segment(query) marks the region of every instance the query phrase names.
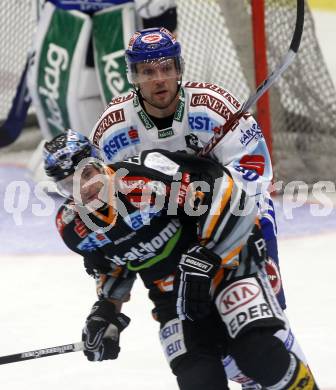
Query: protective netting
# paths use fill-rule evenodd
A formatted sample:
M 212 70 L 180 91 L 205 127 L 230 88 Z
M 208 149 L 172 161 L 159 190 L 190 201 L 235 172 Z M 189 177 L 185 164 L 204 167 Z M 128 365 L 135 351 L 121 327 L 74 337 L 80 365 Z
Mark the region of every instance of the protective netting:
M 32 9 L 32 1 L 28 0 L 12 0 L 1 2 L 0 13 L 0 35 L 1 39 L 0 52 L 0 123 L 4 120 L 9 110 L 25 65 L 28 50 L 31 44 L 32 34 L 35 24 Z
M 249 91 L 240 60 L 225 19 L 221 11 L 220 2 L 208 0 L 203 1 L 197 0 L 186 1 L 181 0 L 177 2 L 178 4 L 178 37 L 182 46 L 182 52 L 186 67 L 184 78 L 185 80 L 206 81 L 222 84 L 230 91 L 235 91 L 235 95 L 241 99 L 247 98 Z
M 275 179 L 286 181 L 302 180 L 310 184 L 320 180 L 335 180 L 336 175 L 333 168 L 336 163 L 336 91 L 324 62 L 316 36 L 312 15 L 306 3 L 305 25 L 300 49 L 296 59 L 277 84 L 271 88 L 273 155 Z M 204 0 L 178 0 L 179 30 L 179 38 L 182 42 L 183 54 L 186 64 L 186 79 L 210 81 L 219 83 L 243 101 L 247 98 L 252 88 L 255 89 L 250 71 L 254 68 L 252 57 L 248 46 L 252 47 L 251 30 L 250 1 Z M 281 61 L 288 50 L 296 21 L 296 0 L 265 0 L 265 21 L 267 40 L 269 73 Z
M 323 58 L 316 36 L 313 18 L 306 3 L 305 21 L 304 30 L 298 56 L 292 65 L 279 81 L 272 94 L 272 132 L 274 147 L 274 164 L 277 178 L 285 181 L 302 180 L 308 183 L 314 183 L 320 180 L 331 180 L 335 182 L 336 176 L 334 168 L 336 161 L 335 151 L 336 145 L 336 91 Z M 266 31 L 268 31 L 268 60 L 269 68 L 273 69 L 288 48 L 288 43 L 291 38 L 291 28 L 294 24 L 296 12 L 295 1 L 283 0 L 272 1 L 268 0 L 266 11 Z

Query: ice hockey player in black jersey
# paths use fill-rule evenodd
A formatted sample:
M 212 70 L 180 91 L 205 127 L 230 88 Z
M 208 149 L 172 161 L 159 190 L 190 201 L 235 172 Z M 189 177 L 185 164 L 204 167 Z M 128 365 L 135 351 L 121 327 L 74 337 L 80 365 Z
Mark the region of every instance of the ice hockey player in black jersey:
M 96 279 L 98 298 L 87 318 L 83 333 L 86 355 L 89 360 L 98 361 L 117 358 L 119 351 L 119 334 L 129 324 L 129 318 L 120 312 L 122 303 L 128 300 L 137 273 L 143 281 L 155 306 L 153 313 L 160 324 L 160 338 L 165 354 L 181 390 L 228 390 L 224 368 L 222 379 L 217 376 L 222 357 L 230 353 L 243 373 L 268 389 L 318 389 L 308 368 L 273 334 L 284 326 L 283 315 L 264 270 L 265 246 L 258 224 L 255 198 L 250 198 L 232 177 L 230 170 L 213 161 L 184 153 L 159 150 L 144 151 L 139 156 L 107 166 L 102 163 L 96 150 L 87 138 L 70 129 L 44 145 L 45 172 L 54 180 L 60 193 L 67 198 L 57 214 L 57 227 L 64 241 L 70 249 L 82 255 L 87 272 Z M 216 383 L 210 380 L 212 371 L 216 371 Z

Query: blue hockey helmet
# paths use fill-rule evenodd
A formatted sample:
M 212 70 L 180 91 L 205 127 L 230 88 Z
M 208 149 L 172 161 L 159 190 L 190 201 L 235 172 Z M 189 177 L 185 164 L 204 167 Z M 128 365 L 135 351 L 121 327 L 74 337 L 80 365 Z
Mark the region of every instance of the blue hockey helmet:
M 158 76 L 153 72 L 149 73 L 147 68 L 146 73 L 141 75 L 136 65 L 142 63 L 157 66 L 164 70 L 163 77 L 173 77 L 181 78 L 183 71 L 183 60 L 181 56 L 181 46 L 179 42 L 177 42 L 173 34 L 165 28 L 161 27 L 159 28 L 150 28 L 135 32 L 131 38 L 125 54 L 127 66 L 127 75 L 130 83 L 139 83 L 144 81 L 153 80 Z M 173 70 L 166 65 L 172 63 L 175 65 Z
M 46 173 L 56 184 L 57 188 L 61 194 L 67 197 L 71 197 L 72 187 L 70 176 L 73 175 L 77 166 L 83 159 L 91 157 L 94 164 L 101 160 L 101 156 L 99 151 L 89 140 L 89 139 L 80 133 L 71 129 L 67 129 L 64 133 L 60 134 L 50 141 L 46 142 L 43 149 L 44 169 Z M 71 190 L 65 190 L 67 186 Z

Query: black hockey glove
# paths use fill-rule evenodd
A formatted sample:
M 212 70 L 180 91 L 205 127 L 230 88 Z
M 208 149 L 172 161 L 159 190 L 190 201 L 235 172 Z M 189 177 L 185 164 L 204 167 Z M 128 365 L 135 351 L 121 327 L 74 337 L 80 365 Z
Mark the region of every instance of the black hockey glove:
M 174 280 L 174 291 L 177 297 L 176 305 L 178 317 L 182 320 L 188 319 L 194 321 L 206 317 L 212 309 L 213 305 L 210 294 L 211 281 L 220 267 L 221 258 L 213 252 L 204 247 L 198 245 L 189 249 L 186 254 L 182 255 Z
M 82 339 L 84 342 L 84 353 L 89 361 L 99 361 L 117 358 L 120 350 L 119 343 L 119 338 L 120 332 L 128 326 L 131 319 L 122 313 L 116 313 L 114 304 L 105 300 L 101 300 L 96 302 L 93 306 L 90 314 L 87 318 L 85 326 L 82 333 Z

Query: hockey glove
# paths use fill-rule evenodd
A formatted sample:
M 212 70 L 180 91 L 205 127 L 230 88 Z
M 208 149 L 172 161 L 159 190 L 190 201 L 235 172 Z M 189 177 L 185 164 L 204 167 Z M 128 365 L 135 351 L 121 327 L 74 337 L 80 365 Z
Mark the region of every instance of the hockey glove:
M 93 306 L 90 314 L 87 318 L 85 326 L 82 333 L 82 339 L 84 342 L 84 353 L 89 361 L 99 361 L 117 358 L 120 350 L 119 343 L 119 336 L 121 331 L 129 325 L 130 319 L 125 314 L 115 312 L 115 304 L 105 300 L 101 300 L 96 302 Z
M 178 317 L 182 320 L 188 319 L 192 321 L 206 317 L 211 312 L 213 305 L 210 294 L 211 281 L 220 267 L 221 258 L 213 252 L 204 247 L 198 245 L 189 249 L 186 254 L 182 255 L 174 280 L 174 291 L 177 297 L 176 305 Z

